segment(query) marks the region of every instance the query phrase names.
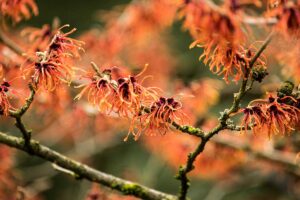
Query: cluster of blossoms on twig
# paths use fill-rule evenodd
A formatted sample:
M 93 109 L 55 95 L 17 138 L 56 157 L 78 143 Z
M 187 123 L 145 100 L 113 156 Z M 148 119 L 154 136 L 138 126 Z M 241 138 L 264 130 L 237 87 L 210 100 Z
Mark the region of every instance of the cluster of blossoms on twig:
M 4 115 L 7 116 L 9 112 L 9 109 L 12 107 L 10 103 L 8 98 L 9 98 L 7 93 L 9 92 L 10 87 L 10 83 L 6 81 L 3 81 L 0 86 L 0 110 L 1 108 L 0 112 Z
M 131 126 L 129 132 L 133 134 L 136 140 L 141 135 L 141 131 L 145 131 L 147 135 L 162 131 L 161 134 L 165 134 L 169 129 L 169 122 L 182 123 L 184 115 L 178 111 L 182 108 L 182 104 L 172 98 L 159 97 L 156 89 L 142 86 L 143 80 L 138 81 L 140 74 L 135 76 L 127 76 L 112 78 L 112 69 L 107 69 L 100 73 L 93 74 L 88 72 L 83 77 L 89 79 L 90 83 L 78 86 L 84 88 L 74 99 L 79 99 L 86 93 L 88 101 L 97 106 L 101 112 L 108 114 L 116 113 L 118 116 L 132 119 Z M 30 80 L 37 89 L 41 89 L 50 92 L 56 91 L 61 83 L 71 83 L 74 72 L 73 62 L 73 58 L 79 57 L 79 51 L 82 50 L 82 42 L 67 37 L 76 30 L 74 29 L 64 34 L 62 30 L 66 25 L 51 32 L 50 26 L 46 25 L 41 28 L 43 29 L 29 28 L 25 29 L 21 34 L 28 36 L 28 40 L 31 44 L 27 56 L 28 58 L 22 66 L 21 70 L 25 78 Z M 28 10 L 30 4 L 24 4 Z M 157 6 L 162 4 L 157 1 Z M 173 3 L 179 5 L 182 3 Z M 31 55 L 33 51 L 35 55 Z
M 139 114 L 133 117 L 132 124 L 130 130 L 134 135 L 137 139 L 143 132 L 148 135 L 152 135 L 158 132 L 161 134 L 166 134 L 170 129 L 170 124 L 175 123 L 183 124 L 186 117 L 186 115 L 182 112 L 180 110 L 182 107 L 181 103 L 177 101 L 173 98 L 160 97 L 160 98 L 151 104 L 149 109 L 146 112 L 146 114 Z M 137 132 L 134 131 L 135 127 L 134 126 L 135 122 L 137 125 Z
M 298 0 L 296 1 L 281 1 L 277 4 L 275 8 L 270 10 L 267 14 L 268 16 L 275 17 L 278 21 L 275 27 L 276 30 L 284 35 L 285 37 L 290 38 L 291 36 L 295 36 L 298 37 L 299 35 L 300 21 L 300 1 Z
M 169 129 L 169 123 L 175 122 L 178 123 L 183 123 L 184 114 L 179 110 L 182 108 L 182 104 L 172 98 L 158 97 L 158 88 L 150 87 L 145 87 L 142 85 L 144 79 L 139 80 L 139 78 L 145 70 L 146 68 L 140 73 L 136 75 L 123 76 L 114 78 L 113 69 L 106 69 L 100 72 L 97 66 L 93 63 L 91 63 L 97 73 L 92 73 L 88 72 L 83 78 L 88 79 L 88 82 L 78 86 L 78 88 L 83 87 L 82 91 L 74 98 L 79 100 L 85 93 L 89 102 L 98 107 L 99 111 L 109 115 L 115 113 L 120 117 L 131 118 L 131 126 L 128 135 L 125 139 L 126 141 L 131 132 L 137 140 L 142 132 L 152 135 L 158 132 L 161 134 L 165 134 Z
M 276 95 L 269 94 L 266 99 L 258 99 L 251 102 L 247 107 L 242 109 L 244 116 L 242 123 L 242 126 L 246 129 L 251 128 L 254 134 L 257 133 L 266 131 L 269 137 L 272 135 L 277 134 L 285 135 L 290 133 L 296 129 L 299 123 L 300 109 L 300 99 L 298 94 L 293 92 L 294 85 L 290 82 L 286 82 L 283 87 L 279 89 Z
M 37 87 L 43 87 L 45 90 L 52 91 L 58 87 L 62 83 L 60 82 L 70 83 L 74 72 L 74 68 L 72 65 L 72 57 L 79 57 L 79 52 L 82 48 L 83 42 L 67 37 L 77 29 L 73 29 L 67 33 L 63 33 L 62 29 L 70 25 L 65 25 L 58 29 L 56 33 L 47 47 L 45 51 L 40 51 L 35 54 L 34 58 L 29 57 L 27 61 L 24 65 L 22 69 L 23 73 L 25 77 L 31 77 L 33 84 Z
M 246 48 L 244 44 L 246 40 L 246 36 L 242 28 L 242 24 L 241 17 L 238 11 L 238 7 L 235 1 L 231 1 L 223 7 L 218 9 L 217 11 L 210 6 L 204 1 L 200 0 L 201 1 L 189 1 L 182 10 L 182 16 L 185 18 L 184 23 L 184 27 L 189 30 L 192 36 L 196 39 L 190 46 L 190 48 L 197 47 L 203 48 L 203 52 L 199 59 L 202 59 L 205 64 L 209 65 L 210 70 L 214 73 L 224 76 L 224 80 L 228 83 L 231 76 L 235 82 L 239 81 L 243 77 L 246 70 L 249 66 L 251 60 L 256 51 L 256 49 L 252 47 Z M 259 65 L 265 65 L 265 61 L 263 59 L 259 59 L 256 63 Z

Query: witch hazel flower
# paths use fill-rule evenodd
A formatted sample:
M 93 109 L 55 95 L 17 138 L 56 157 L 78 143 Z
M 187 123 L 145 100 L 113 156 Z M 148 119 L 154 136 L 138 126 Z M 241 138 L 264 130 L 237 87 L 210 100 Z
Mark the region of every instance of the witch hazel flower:
M 1 0 L 0 3 L 0 14 L 6 17 L 10 17 L 13 21 L 17 23 L 24 19 L 29 19 L 32 15 L 38 15 L 38 8 L 34 0 Z
M 4 115 L 5 116 L 7 116 L 9 113 L 9 109 L 12 108 L 12 107 L 9 101 L 8 97 L 8 93 L 10 89 L 11 86 L 9 82 L 5 81 L 3 81 L 0 86 L 0 113 Z
M 248 107 L 242 109 L 243 114 L 244 112 L 244 117 L 241 125 L 246 129 L 251 128 L 254 133 L 263 132 L 267 132 L 268 136 L 270 137 L 277 134 L 285 135 L 290 133 L 295 130 L 295 127 L 299 121 L 298 117 L 300 113 L 300 109 L 297 106 L 297 101 L 294 97 L 290 96 L 285 96 L 283 97 L 275 96 L 270 93 L 267 99 L 258 99 L 251 102 Z
M 46 50 L 42 52 L 36 52 L 34 58 L 29 58 L 25 64 L 22 69 L 24 76 L 31 76 L 33 84 L 38 88 L 42 88 L 48 91 L 52 91 L 56 89 L 61 83 L 70 83 L 72 79 L 74 69 L 72 57 L 79 57 L 79 53 L 82 49 L 83 42 L 67 37 L 77 29 L 73 29 L 67 33 L 63 33 L 62 29 L 70 25 L 65 25 L 58 29 L 51 42 L 48 46 Z
M 117 80 L 118 84 L 118 88 L 117 90 L 119 99 L 118 97 L 117 101 L 113 104 L 113 109 L 117 111 L 118 112 L 120 116 L 131 117 L 135 115 L 135 113 L 138 113 L 142 107 L 147 106 L 149 106 L 154 100 L 158 99 L 158 94 L 157 92 L 158 88 L 154 87 L 144 87 L 142 84 L 146 77 L 145 77 L 140 81 L 138 80 L 140 76 L 144 73 L 147 68 L 146 64 L 145 67 L 139 74 L 135 75 L 130 75 L 127 77 L 122 77 Z
M 278 21 L 275 26 L 275 29 L 287 38 L 289 38 L 294 37 L 299 38 L 300 34 L 300 1 L 283 1 L 281 2 L 267 13 L 267 15 L 271 17 L 275 17 Z
M 92 104 L 98 107 L 99 111 L 106 114 L 112 114 L 114 113 L 121 117 L 129 118 L 134 116 L 140 110 L 142 106 L 148 105 L 154 99 L 156 99 L 157 94 L 154 88 L 149 87 L 145 87 L 142 85 L 144 78 L 140 81 L 138 80 L 139 76 L 143 73 L 143 71 L 137 75 L 123 76 L 113 80 L 113 68 L 108 68 L 100 72 L 97 68 L 96 73 L 92 73 L 88 72 L 82 77 L 88 81 L 76 87 L 79 88 L 83 88 L 81 92 L 74 99 L 81 99 L 85 95 L 87 96 L 87 100 Z
M 116 92 L 117 84 L 117 83 L 112 80 L 111 77 L 111 71 L 110 69 L 106 69 L 101 72 L 101 74 L 87 73 L 81 78 L 86 79 L 87 79 L 87 82 L 82 84 L 78 86 L 75 87 L 78 88 L 83 88 L 79 94 L 75 97 L 75 101 L 81 99 L 85 94 L 87 97 L 88 102 L 98 107 L 99 111 L 104 113 L 108 113 L 111 111 L 112 107 L 112 102 L 116 100 L 117 96 L 117 90 Z
M 82 47 L 84 44 L 84 42 L 74 39 L 68 37 L 68 36 L 76 31 L 76 28 L 71 29 L 69 32 L 65 33 L 62 32 L 62 29 L 71 26 L 67 24 L 58 29 L 57 32 L 54 36 L 48 48 L 51 51 L 53 51 L 57 53 L 55 54 L 69 56 L 80 57 L 80 51 L 84 51 L 83 47 Z
M 178 101 L 173 98 L 160 97 L 157 101 L 153 102 L 149 110 L 141 114 L 140 113 L 132 119 L 131 126 L 129 132 L 127 136 L 124 140 L 126 141 L 131 133 L 136 141 L 142 133 L 144 133 L 147 135 L 155 135 L 158 133 L 163 135 L 170 131 L 170 124 L 175 123 L 183 124 L 187 117 L 182 110 L 182 104 Z

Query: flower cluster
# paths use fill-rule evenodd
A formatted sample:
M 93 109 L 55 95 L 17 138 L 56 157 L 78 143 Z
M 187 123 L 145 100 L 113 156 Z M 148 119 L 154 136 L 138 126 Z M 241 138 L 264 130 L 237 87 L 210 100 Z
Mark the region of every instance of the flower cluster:
M 79 99 L 86 93 L 89 102 L 98 107 L 99 111 L 109 114 L 113 112 L 117 113 L 120 117 L 131 117 L 141 109 L 142 103 L 147 107 L 148 100 L 152 100 L 156 98 L 157 94 L 155 90 L 151 88 L 144 88 L 141 84 L 137 79 L 140 74 L 135 76 L 119 77 L 115 79 L 112 77 L 113 69 L 106 69 L 99 73 L 87 73 L 84 78 L 88 79 L 88 82 L 81 85 L 77 86 L 79 88 L 83 87 L 83 89 L 74 99 Z
M 41 52 L 36 52 L 35 59 L 29 58 L 22 70 L 25 76 L 31 75 L 32 80 L 33 84 L 37 87 L 41 87 L 48 91 L 52 91 L 59 86 L 61 82 L 70 83 L 73 74 L 72 57 L 79 57 L 79 52 L 82 48 L 83 42 L 67 37 L 77 29 L 73 29 L 67 33 L 63 33 L 62 30 L 64 27 L 68 27 L 70 25 L 65 25 L 60 28 L 56 33 L 48 46 L 45 51 Z
M 3 81 L 0 86 L 0 110 L 1 114 L 5 115 L 6 116 L 8 115 L 9 111 L 10 108 L 12 107 L 8 99 L 8 97 L 7 93 L 9 92 L 10 86 L 11 86 L 9 82 L 5 81 Z
M 101 72 L 99 72 L 96 68 L 97 74 L 87 73 L 84 77 L 89 81 L 78 86 L 78 88 L 83 88 L 81 92 L 74 99 L 81 99 L 84 94 L 87 94 L 87 98 L 89 102 L 98 107 L 99 111 L 109 115 L 115 113 L 120 117 L 131 118 L 131 126 L 128 135 L 125 139 L 126 141 L 131 132 L 137 140 L 142 132 L 152 135 L 154 131 L 157 131 L 164 135 L 169 129 L 169 123 L 177 122 L 183 123 L 184 114 L 179 110 L 182 108 L 182 104 L 172 98 L 158 97 L 157 88 L 151 87 L 144 87 L 142 84 L 143 80 L 139 81 L 139 77 L 143 72 L 140 73 L 134 76 L 131 75 L 114 78 L 115 74 L 113 73 L 113 69 L 106 69 Z
M 38 15 L 38 9 L 36 5 L 34 0 L 0 0 L 0 11 L 1 15 L 10 17 L 14 22 L 18 22 L 25 18 L 26 19 L 30 18 L 32 14 L 31 13 L 35 14 L 33 15 Z
M 268 136 L 276 134 L 281 134 L 283 135 L 288 134 L 295 130 L 295 128 L 299 122 L 299 116 L 300 112 L 299 105 L 299 100 L 292 97 L 294 96 L 282 95 L 279 91 L 276 96 L 269 94 L 267 99 L 260 99 L 252 101 L 249 106 L 243 109 L 244 117 L 242 122 L 242 126 L 246 129 L 251 128 L 253 131 L 253 133 L 259 133 L 257 132 L 267 131 Z
M 213 54 L 208 57 L 205 58 L 204 63 L 209 63 L 210 67 L 210 70 L 215 73 L 217 73 L 224 76 L 224 80 L 228 83 L 229 81 L 229 77 L 233 77 L 233 81 L 237 82 L 241 79 L 245 78 L 245 72 L 250 66 L 251 59 L 253 58 L 254 54 L 257 50 L 253 48 L 246 49 L 242 46 L 237 47 L 236 49 L 230 48 L 227 46 L 219 46 L 217 47 L 216 47 Z M 263 58 L 258 58 L 256 62 L 255 63 L 256 66 L 259 66 L 265 69 L 266 67 L 266 63 Z
M 278 5 L 267 14 L 269 15 L 277 18 L 278 21 L 276 25 L 276 30 L 281 33 L 285 36 L 287 37 L 294 36 L 299 37 L 300 19 L 300 1 L 283 1 L 279 3 L 278 4 Z
M 98 107 L 98 109 L 102 112 L 106 113 L 110 111 L 113 105 L 109 102 L 113 102 L 115 97 L 117 96 L 116 89 L 116 82 L 112 81 L 111 78 L 111 70 L 103 70 L 101 74 L 101 76 L 95 75 L 92 73 L 87 73 L 84 78 L 88 78 L 88 82 L 77 86 L 78 89 L 83 87 L 82 91 L 74 98 L 79 100 L 86 92 L 87 94 L 87 98 L 89 102 Z
M 229 77 L 233 77 L 234 81 L 238 81 L 239 79 L 243 78 L 244 70 L 248 67 L 251 57 L 248 52 L 250 51 L 243 47 L 245 40 L 245 35 L 242 29 L 239 14 L 230 6 L 233 2 L 230 5 L 223 7 L 219 10 L 214 9 L 204 1 L 190 1 L 185 7 L 182 12 L 182 14 L 185 18 L 184 27 L 189 30 L 192 36 L 196 39 L 190 46 L 191 49 L 196 46 L 203 48 L 203 53 L 199 59 L 203 59 L 205 64 L 209 65 L 211 71 L 220 75 L 223 75 L 226 82 L 229 83 Z
M 146 135 L 155 135 L 156 133 L 165 134 L 170 130 L 170 124 L 174 123 L 184 124 L 184 120 L 186 117 L 184 113 L 180 112 L 182 108 L 181 103 L 177 101 L 172 98 L 168 98 L 160 97 L 157 101 L 153 102 L 149 109 L 144 114 L 140 114 L 136 116 L 132 119 L 132 124 L 130 128 L 129 133 L 131 133 L 135 136 L 135 140 L 139 138 L 143 131 Z M 137 131 L 135 131 L 135 123 Z M 127 138 L 124 139 L 127 140 Z

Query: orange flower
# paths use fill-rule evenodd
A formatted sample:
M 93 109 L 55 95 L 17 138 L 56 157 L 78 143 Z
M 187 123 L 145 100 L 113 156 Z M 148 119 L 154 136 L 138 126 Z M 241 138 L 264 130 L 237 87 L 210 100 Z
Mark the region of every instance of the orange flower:
M 120 116 L 131 117 L 135 115 L 135 114 L 139 112 L 142 106 L 149 106 L 152 101 L 157 99 L 157 94 L 155 90 L 155 88 L 149 87 L 147 88 L 142 86 L 142 82 L 140 83 L 138 82 L 137 77 L 143 73 L 142 71 L 141 73 L 135 76 L 130 76 L 127 78 L 119 78 L 117 82 L 118 82 L 118 95 L 119 99 L 113 104 L 113 107 Z
M 291 1 L 287 2 L 283 2 L 278 6 L 269 12 L 268 15 L 276 17 L 278 19 L 278 23 L 276 25 L 276 30 L 281 33 L 285 36 L 287 37 L 294 36 L 299 37 L 300 21 L 300 1 L 294 2 Z
M 238 46 L 235 48 L 228 46 L 217 46 L 212 54 L 208 55 L 204 54 L 200 57 L 204 57 L 204 63 L 210 65 L 210 70 L 215 73 L 219 75 L 223 75 L 225 77 L 223 78 L 228 84 L 229 80 L 229 77 L 233 77 L 234 82 L 238 82 L 242 78 L 244 78 L 244 74 L 246 70 L 249 66 L 250 62 L 256 51 L 255 47 L 250 46 L 250 48 L 246 49 L 242 46 Z M 261 67 L 265 69 L 266 68 L 266 64 L 264 56 L 260 56 L 256 61 L 253 67 L 257 66 Z
M 229 81 L 229 77 L 234 77 L 234 81 L 236 82 L 242 78 L 243 78 L 244 72 L 245 70 L 248 66 L 250 60 L 247 56 L 244 49 L 242 47 L 238 48 L 234 48 L 229 46 L 217 46 L 213 52 L 213 53 L 208 54 L 207 55 L 205 51 L 200 58 L 205 57 L 204 59 L 204 63 L 209 65 L 212 72 L 224 76 L 224 80 L 228 83 Z
M 61 29 L 70 25 L 66 25 L 60 28 L 54 36 L 51 42 L 47 47 L 46 51 L 42 52 L 37 52 L 36 57 L 34 62 L 31 62 L 32 59 L 28 59 L 28 61 L 24 64 L 28 64 L 22 70 L 25 76 L 27 75 L 31 75 L 34 84 L 38 87 L 43 87 L 45 90 L 52 91 L 59 86 L 61 82 L 70 83 L 73 73 L 72 60 L 69 58 L 73 56 L 77 57 L 79 56 L 79 52 L 82 48 L 82 42 L 66 37 L 77 29 L 73 29 L 66 33 L 62 33 Z
M 233 75 L 235 81 L 239 80 L 242 76 L 244 67 L 247 63 L 248 59 L 246 58 L 245 51 L 241 45 L 245 42 L 245 37 L 241 27 L 241 22 L 237 13 L 236 13 L 227 7 L 225 7 L 220 10 L 214 10 L 203 1 L 196 2 L 192 1 L 187 4 L 183 11 L 185 18 L 184 27 L 188 29 L 194 38 L 197 39 L 190 45 L 190 49 L 196 46 L 205 49 L 199 59 L 204 59 L 204 63 L 209 65 L 211 70 L 215 73 L 222 74 L 226 82 L 228 82 L 228 77 Z
M 210 53 L 214 47 L 218 45 L 225 45 L 229 44 L 234 46 L 242 43 L 245 39 L 244 35 L 241 28 L 241 23 L 237 15 L 226 8 L 225 8 L 220 11 L 216 11 L 211 8 L 204 3 L 204 1 L 200 1 L 196 3 L 194 2 L 189 3 L 186 8 L 184 27 L 188 29 L 196 40 L 191 47 L 192 47 L 198 44 L 205 47 L 203 49 Z
M 284 135 L 289 133 L 294 130 L 295 123 L 298 122 L 298 116 L 300 112 L 300 110 L 294 106 L 284 103 L 288 98 L 288 100 L 297 101 L 292 97 L 288 96 L 281 98 L 277 97 L 277 98 L 270 96 L 269 99 L 269 103 L 266 107 L 266 114 L 268 117 L 267 125 L 268 131 L 268 135 L 275 134 L 279 133 L 280 134 Z
M 86 93 L 87 93 L 87 98 L 89 102 L 98 107 L 99 111 L 106 113 L 110 112 L 112 109 L 112 102 L 116 101 L 117 96 L 117 92 L 116 89 L 117 85 L 111 78 L 111 70 L 103 70 L 101 78 L 100 76 L 89 73 L 85 77 L 89 79 L 89 82 L 78 86 L 76 87 L 79 88 L 83 87 L 82 91 L 74 98 L 78 100 Z
M 86 91 L 88 94 L 88 101 L 95 105 L 97 105 L 100 111 L 109 114 L 112 112 L 118 113 L 117 114 L 122 117 L 131 117 L 135 115 L 139 112 L 142 106 L 148 106 L 152 101 L 156 99 L 157 94 L 154 88 L 148 88 L 142 86 L 143 79 L 140 83 L 137 79 L 144 71 L 146 67 L 142 72 L 135 76 L 121 77 L 116 80 L 112 78 L 112 69 L 107 69 L 96 75 L 90 74 L 86 75 L 89 80 L 89 83 L 83 84 L 77 87 L 85 87 L 75 98 L 79 100 Z
M 57 88 L 60 84 L 61 82 L 70 83 L 72 75 L 72 67 L 66 61 L 61 59 L 61 58 L 54 56 L 50 56 L 47 59 L 47 55 L 41 52 L 39 53 L 41 54 L 37 54 L 38 60 L 37 62 L 34 62 L 27 65 L 23 71 L 24 74 L 32 73 L 32 80 L 36 87 L 43 87 L 43 89 L 50 91 L 52 91 Z
M 32 16 L 31 11 L 34 15 L 38 15 L 38 9 L 36 5 L 34 0 L 0 0 L 0 11 L 1 15 L 11 17 L 14 22 L 18 22 L 22 20 L 23 19 L 28 19 Z
M 67 33 L 63 33 L 61 30 L 66 27 L 70 27 L 69 26 L 68 24 L 59 28 L 53 38 L 48 48 L 51 51 L 55 51 L 58 55 L 71 56 L 79 57 L 79 51 L 81 51 L 83 50 L 82 45 L 83 47 L 84 42 L 67 37 L 74 32 L 77 30 L 74 28 L 68 32 Z
M 244 118 L 243 118 L 241 126 L 246 128 L 245 129 L 244 132 L 247 132 L 247 129 L 250 128 L 252 129 L 254 134 L 256 134 L 263 126 L 267 121 L 267 116 L 259 105 L 257 106 L 250 106 L 246 108 L 242 109 L 242 111 L 244 114 Z
M 278 134 L 285 135 L 290 133 L 294 130 L 296 125 L 299 121 L 298 117 L 300 113 L 300 109 L 296 107 L 297 103 L 296 99 L 290 96 L 280 97 L 274 97 L 270 94 L 267 100 L 254 100 L 249 104 L 255 104 L 254 106 L 250 106 L 242 110 L 245 115 L 242 124 L 246 128 L 251 128 L 254 132 L 266 130 L 269 136 L 269 137 L 274 134 Z
M 5 115 L 6 116 L 8 115 L 9 111 L 10 108 L 12 107 L 8 99 L 7 92 L 8 94 L 11 85 L 7 81 L 3 81 L 1 85 L 0 86 L 0 110 L 1 114 Z
M 129 132 L 127 136 L 124 140 L 126 141 L 128 138 L 130 133 L 134 134 L 134 139 L 137 140 L 144 131 L 146 135 L 156 135 L 156 133 L 162 134 L 166 134 L 166 132 L 170 130 L 170 124 L 174 123 L 184 124 L 186 115 L 181 111 L 182 107 L 181 103 L 171 98 L 161 97 L 151 105 L 150 110 L 143 114 L 139 114 L 132 119 L 131 126 Z M 136 127 L 137 131 L 134 131 L 136 122 L 137 123 Z
M 52 30 L 50 26 L 51 25 L 46 24 L 41 28 L 36 28 L 32 27 L 26 28 L 23 30 L 21 34 L 28 37 L 28 41 L 30 42 L 30 49 L 34 50 L 35 51 L 40 51 L 44 49 L 46 49 L 49 51 L 55 51 L 59 54 L 63 54 L 71 56 L 79 57 L 79 51 L 83 50 L 82 46 L 83 46 L 84 42 L 67 37 L 74 32 L 77 30 L 74 28 L 68 32 L 63 34 L 62 29 L 63 29 L 70 26 L 67 24 L 57 29 Z

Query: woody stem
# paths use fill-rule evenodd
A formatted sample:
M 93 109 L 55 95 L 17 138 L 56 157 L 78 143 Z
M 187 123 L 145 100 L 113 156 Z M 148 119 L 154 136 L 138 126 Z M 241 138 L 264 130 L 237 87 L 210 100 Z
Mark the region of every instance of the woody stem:
M 186 175 L 194 169 L 194 163 L 196 159 L 204 150 L 207 143 L 213 136 L 217 134 L 222 130 L 226 129 L 228 125 L 227 124 L 227 120 L 230 118 L 231 114 L 236 113 L 239 109 L 241 100 L 244 96 L 250 89 L 252 84 L 248 88 L 247 86 L 249 78 L 250 78 L 251 70 L 255 63 L 262 53 L 266 48 L 270 42 L 272 37 L 272 32 L 264 42 L 260 48 L 253 57 L 250 62 L 249 67 L 245 70 L 244 78 L 240 87 L 239 92 L 234 94 L 234 99 L 232 105 L 229 109 L 225 109 L 220 116 L 218 125 L 209 132 L 204 134 L 204 137 L 201 137 L 201 141 L 193 152 L 189 153 L 186 164 L 185 166 L 181 166 L 176 177 L 181 183 L 179 194 L 179 200 L 186 200 L 190 182 Z

